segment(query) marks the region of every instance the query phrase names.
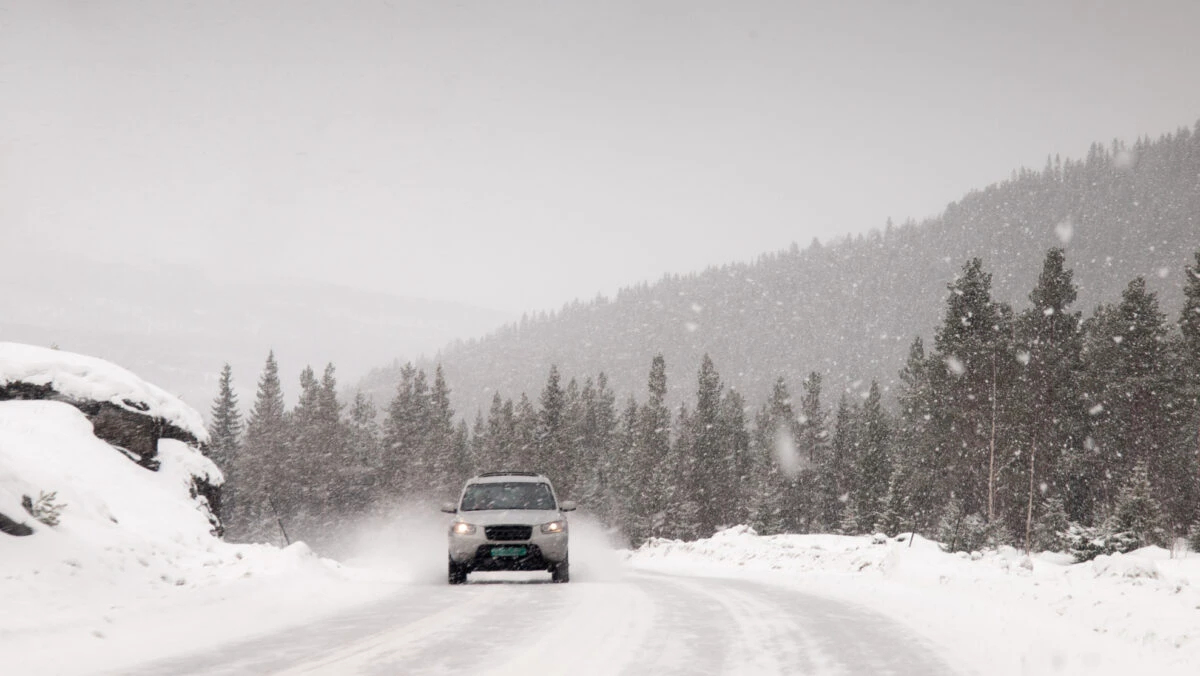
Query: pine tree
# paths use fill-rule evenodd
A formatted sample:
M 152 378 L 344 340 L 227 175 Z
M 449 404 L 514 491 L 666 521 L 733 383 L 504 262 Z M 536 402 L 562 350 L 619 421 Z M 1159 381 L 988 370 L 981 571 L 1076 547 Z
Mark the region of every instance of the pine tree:
M 560 384 L 560 375 L 556 365 L 551 365 L 545 386 L 540 397 L 540 407 L 538 418 L 537 439 L 533 459 L 536 470 L 545 473 L 556 483 L 562 483 L 560 460 L 566 460 L 569 445 L 566 435 L 564 420 L 566 413 L 566 395 Z
M 844 394 L 840 399 L 835 418 L 831 448 L 826 463 L 822 466 L 820 483 L 822 499 L 821 506 L 823 523 L 837 524 L 840 529 L 846 504 L 856 504 L 857 475 L 856 471 L 859 464 L 859 412 Z
M 219 384 L 219 392 L 213 403 L 211 411 L 211 423 L 209 429 L 209 455 L 218 466 L 227 469 L 237 452 L 243 427 L 242 419 L 237 400 L 237 396 L 232 387 L 232 368 L 227 362 L 222 369 Z
M 922 339 L 917 336 L 911 345 L 905 367 L 900 371 L 899 413 L 895 438 L 894 477 L 895 490 L 899 495 L 900 504 L 906 505 L 909 512 L 900 516 L 909 519 L 911 530 L 932 528 L 943 504 L 949 500 L 950 483 L 947 479 L 948 467 L 938 460 L 942 454 L 935 441 L 937 436 L 934 432 L 934 395 L 930 376 L 932 368 L 926 357 Z
M 1032 538 L 1026 551 L 1064 551 L 1068 545 L 1066 535 L 1070 528 L 1070 522 L 1063 499 L 1054 495 L 1043 502 L 1040 514 L 1035 521 Z
M 379 485 L 379 474 L 383 459 L 378 418 L 378 411 L 372 399 L 361 391 L 357 391 L 350 407 L 347 424 L 348 430 L 348 446 L 354 459 L 354 467 L 358 468 L 357 488 L 358 500 L 365 504 L 377 502 L 385 495 Z
M 877 383 L 872 381 L 868 396 L 861 409 L 859 426 L 861 445 L 858 456 L 856 502 L 862 525 L 868 529 L 877 522 L 886 508 L 886 498 L 891 485 L 892 467 L 890 444 L 890 424 L 882 405 L 882 395 Z
M 287 482 L 274 498 L 280 510 L 291 516 L 303 513 L 301 518 L 307 523 L 310 508 L 322 500 L 323 484 L 325 470 L 320 459 L 322 452 L 319 425 L 319 411 L 320 385 L 311 366 L 306 366 L 300 375 L 300 396 L 296 407 L 286 417 L 287 433 L 286 456 L 281 464 L 283 470 L 279 476 Z
M 450 402 L 451 391 L 445 379 L 442 367 L 439 363 L 435 368 L 434 383 L 429 393 L 424 437 L 421 443 L 427 457 L 428 477 L 429 481 L 428 492 L 434 495 L 448 495 L 455 485 L 465 480 L 463 473 L 466 461 L 465 449 L 459 447 L 453 409 Z
M 1165 525 L 1162 506 L 1155 498 L 1145 462 L 1139 462 L 1133 469 L 1126 482 L 1119 493 L 1113 514 L 1105 525 L 1107 531 L 1115 535 L 1130 534 L 1140 546 L 1148 545 L 1166 546 L 1170 543 Z
M 847 500 L 843 507 L 841 517 L 838 528 L 838 533 L 842 535 L 852 536 L 861 534 L 861 518 L 854 500 Z
M 722 401 L 720 429 L 721 446 L 725 454 L 722 461 L 725 480 L 723 484 L 721 520 L 720 526 L 729 526 L 748 523 L 751 516 L 750 508 L 753 500 L 752 482 L 754 457 L 750 447 L 750 436 L 747 430 L 745 417 L 746 405 L 745 400 L 739 392 L 730 388 Z
M 1185 300 L 1179 320 L 1181 338 L 1179 352 L 1180 374 L 1183 382 L 1180 388 L 1185 410 L 1183 415 L 1191 420 L 1184 425 L 1181 441 L 1180 459 L 1191 458 L 1192 472 L 1181 467 L 1181 472 L 1195 477 L 1196 481 L 1191 484 L 1190 499 L 1192 509 L 1191 522 L 1200 523 L 1200 249 L 1195 254 L 1195 265 L 1186 269 L 1184 292 Z
M 829 433 L 827 427 L 828 412 L 823 409 L 821 399 L 822 378 L 820 374 L 814 371 L 809 373 L 803 383 L 804 393 L 802 397 L 799 418 L 799 434 L 797 446 L 802 456 L 807 456 L 808 465 L 815 468 L 823 461 L 829 445 Z
M 671 414 L 666 404 L 667 382 L 665 358 L 660 354 L 653 357 L 647 386 L 648 398 L 639 411 L 636 432 L 635 454 L 631 459 L 632 475 L 635 487 L 631 503 L 635 524 L 631 536 L 634 542 L 639 542 L 649 536 L 658 534 L 664 517 L 668 486 L 675 481 L 676 469 L 669 466 L 667 461 L 671 448 Z
M 1084 390 L 1090 415 L 1090 436 L 1096 457 L 1090 482 L 1093 491 L 1092 500 L 1103 506 L 1114 505 L 1122 483 L 1139 463 L 1144 464 L 1151 483 L 1164 498 L 1164 505 L 1173 523 L 1188 523 L 1192 506 L 1186 503 L 1195 475 L 1179 476 L 1179 447 L 1175 433 L 1181 397 L 1170 366 L 1165 315 L 1159 310 L 1156 296 L 1148 290 L 1142 278 L 1137 278 L 1128 285 L 1118 306 L 1101 308 L 1086 324 Z
M 232 523 L 232 538 L 243 541 L 264 539 L 275 541 L 278 537 L 274 519 L 279 515 L 272 495 L 287 488 L 284 474 L 287 437 L 284 400 L 276 361 L 272 350 L 269 354 L 259 380 L 255 403 L 246 424 L 246 432 L 242 450 L 235 459 L 234 472 L 238 479 L 238 497 Z
M 236 498 L 235 479 L 233 475 L 233 463 L 240 450 L 240 441 L 243 425 L 236 394 L 232 386 L 232 369 L 227 362 L 222 369 L 219 384 L 219 392 L 213 403 L 209 430 L 208 455 L 225 474 L 226 480 L 217 504 L 210 505 L 217 518 L 226 518 L 233 513 Z
M 688 421 L 690 434 L 690 448 L 685 449 L 686 461 L 691 467 L 691 499 L 695 502 L 697 510 L 696 518 L 698 534 L 702 537 L 710 536 L 719 525 L 725 521 L 731 498 L 727 491 L 729 482 L 721 421 L 721 403 L 723 386 L 711 358 L 705 353 L 698 374 L 697 404 L 694 413 Z
M 1086 417 L 1080 405 L 1078 376 L 1081 366 L 1082 335 L 1080 313 L 1068 310 L 1077 297 L 1072 270 L 1066 269 L 1064 250 L 1055 248 L 1047 251 L 1039 281 L 1028 297 L 1033 306 L 1022 313 L 1017 325 L 1020 345 L 1016 390 L 1019 394 L 1012 403 L 1015 413 L 1011 428 L 1016 438 L 1025 441 L 1020 448 L 1028 457 L 1028 461 L 1017 464 L 1010 473 L 1011 503 L 1025 503 L 1021 521 L 1014 519 L 1019 510 L 1011 510 L 1009 525 L 1024 534 L 1026 550 L 1033 545 L 1034 508 L 1047 492 L 1070 495 L 1086 489 L 1074 486 L 1081 476 L 1065 472 L 1064 461 L 1081 443 Z M 1081 510 L 1078 500 L 1072 500 L 1077 512 Z
M 522 393 L 514 408 L 513 415 L 513 449 L 510 457 L 515 464 L 515 469 L 523 469 L 535 471 L 539 468 L 537 464 L 540 423 L 539 414 L 526 394 Z
M 1000 381 L 1011 373 L 1017 361 L 1005 339 L 1011 335 L 1008 309 L 991 300 L 991 275 L 983 272 L 981 259 L 975 258 L 965 264 L 961 275 L 950 286 L 943 323 L 935 338 L 937 353 L 934 358 L 932 383 L 936 407 L 934 424 L 927 428 L 936 435 L 935 446 L 941 450 L 939 461 L 947 463 L 952 485 L 957 486 L 967 512 L 982 512 L 993 518 L 996 512 L 995 497 L 997 458 L 1005 456 L 996 434 L 1002 412 L 998 407 L 1004 391 Z

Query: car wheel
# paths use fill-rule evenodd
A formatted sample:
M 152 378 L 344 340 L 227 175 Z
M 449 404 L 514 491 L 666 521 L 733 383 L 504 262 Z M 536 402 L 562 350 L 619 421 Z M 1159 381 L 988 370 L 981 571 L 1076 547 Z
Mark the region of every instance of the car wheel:
M 569 561 L 564 559 L 562 562 L 555 565 L 551 568 L 552 582 L 557 583 L 566 583 L 570 581 L 569 568 Z
M 448 567 L 448 581 L 450 585 L 464 584 L 467 579 L 468 569 L 466 565 L 458 564 L 452 560 L 449 560 Z

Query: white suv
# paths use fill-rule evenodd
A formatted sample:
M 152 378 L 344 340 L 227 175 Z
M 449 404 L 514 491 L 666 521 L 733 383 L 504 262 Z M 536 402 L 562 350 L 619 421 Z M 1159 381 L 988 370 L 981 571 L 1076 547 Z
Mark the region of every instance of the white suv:
M 527 571 L 548 570 L 554 582 L 569 582 L 568 541 L 568 523 L 564 513 L 576 509 L 572 501 L 559 502 L 549 480 L 541 475 L 529 472 L 489 472 L 467 480 L 458 503 L 447 503 L 441 510 L 456 515 L 450 526 L 448 537 L 449 547 L 448 578 L 450 584 L 464 584 L 469 572 L 507 570 Z

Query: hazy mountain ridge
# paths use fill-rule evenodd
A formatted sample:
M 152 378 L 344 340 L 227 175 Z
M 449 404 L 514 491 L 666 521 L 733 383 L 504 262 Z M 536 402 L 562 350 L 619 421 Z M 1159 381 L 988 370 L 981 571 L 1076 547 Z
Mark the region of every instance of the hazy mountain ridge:
M 505 313 L 448 302 L 402 297 L 311 281 L 210 278 L 195 268 L 156 263 L 137 268 L 116 265 L 71 263 L 70 270 L 49 270 L 33 261 L 0 269 L 0 286 L 14 291 L 0 295 L 0 338 L 98 355 L 122 364 L 143 378 L 159 383 L 197 409 L 206 412 L 216 394 L 218 373 L 225 361 L 233 365 L 236 389 L 246 407 L 253 399 L 256 383 L 268 351 L 273 348 L 285 371 L 284 390 L 289 399 L 297 394 L 296 374 L 308 363 L 318 368 L 331 361 L 345 378 L 354 379 L 384 359 L 419 357 L 460 336 L 480 334 L 509 317 Z
M 1144 138 L 1132 144 L 1095 145 L 1085 160 L 1048 160 L 1043 171 L 1017 170 L 1010 179 L 967 195 L 938 217 L 836 241 L 764 255 L 752 263 L 732 264 L 622 289 L 615 298 L 571 303 L 560 311 L 524 318 L 482 339 L 451 344 L 439 354 L 458 412 L 469 419 L 487 407 L 495 389 L 504 396 L 537 395 L 552 363 L 568 378 L 606 372 L 618 396 L 642 392 L 650 359 L 660 351 L 666 358 L 674 402 L 688 398 L 702 354 L 710 353 L 726 383 L 743 391 L 753 405 L 767 398 L 770 383 L 781 374 L 795 386 L 809 370 L 823 371 L 833 393 L 844 386 L 863 392 L 872 377 L 891 385 L 915 335 L 929 337 L 943 310 L 946 287 L 969 257 L 980 257 L 993 277 L 994 298 L 1024 308 L 1048 247 L 1064 245 L 1080 291 L 1076 308 L 1088 314 L 1100 303 L 1113 303 L 1131 278 L 1143 275 L 1173 323 L 1182 302 L 1182 271 L 1200 242 L 1200 123 L 1152 141 Z M 361 384 L 381 403 L 390 399 L 398 378 L 396 365 L 374 370 Z

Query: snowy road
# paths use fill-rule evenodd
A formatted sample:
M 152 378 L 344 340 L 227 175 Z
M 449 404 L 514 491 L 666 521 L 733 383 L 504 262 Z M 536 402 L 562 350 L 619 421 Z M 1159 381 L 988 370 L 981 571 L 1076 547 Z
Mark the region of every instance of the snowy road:
M 913 674 L 928 675 L 953 673 L 932 647 L 923 644 L 900 624 L 860 607 L 751 581 L 635 573 L 611 582 L 578 581 L 559 586 L 538 580 L 475 580 L 464 587 L 421 585 L 363 607 L 311 625 L 197 654 L 154 663 L 132 673 L 142 676 L 188 674 L 352 674 L 374 675 L 471 673 L 476 674 Z

